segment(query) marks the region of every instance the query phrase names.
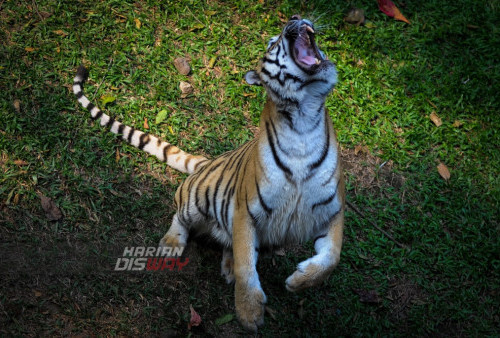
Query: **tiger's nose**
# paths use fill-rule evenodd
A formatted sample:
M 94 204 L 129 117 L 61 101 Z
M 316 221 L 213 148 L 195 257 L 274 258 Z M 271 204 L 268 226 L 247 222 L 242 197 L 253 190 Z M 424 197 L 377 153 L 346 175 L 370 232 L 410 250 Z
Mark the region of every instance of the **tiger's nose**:
M 300 20 L 301 18 L 301 16 L 297 14 L 296 14 L 292 16 L 291 16 L 290 20 Z

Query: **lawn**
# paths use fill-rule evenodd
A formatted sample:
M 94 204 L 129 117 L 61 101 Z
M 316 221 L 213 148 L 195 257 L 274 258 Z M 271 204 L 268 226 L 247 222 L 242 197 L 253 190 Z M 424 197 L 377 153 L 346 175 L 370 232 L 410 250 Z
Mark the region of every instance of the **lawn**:
M 188 265 L 181 271 L 147 272 L 114 272 L 113 266 L 125 247 L 155 246 L 171 224 L 174 191 L 185 176 L 124 142 L 89 120 L 89 113 L 79 106 L 70 90 L 77 67 L 83 63 L 91 72 L 85 93 L 114 117 L 131 126 L 158 135 L 189 152 L 214 157 L 254 138 L 264 101 L 262 89 L 246 86 L 242 76 L 256 65 L 270 37 L 278 33 L 287 17 L 297 13 L 314 20 L 320 33 L 316 38 L 324 52 L 338 65 L 339 83 L 326 102 L 342 148 L 347 184 L 347 208 L 343 250 L 339 266 L 322 286 L 297 294 L 287 292 L 283 283 L 297 263 L 314 253 L 311 243 L 260 257 L 260 279 L 269 299 L 265 325 L 259 332 L 264 336 L 378 335 L 383 336 L 497 336 L 500 332 L 500 235 L 500 5 L 494 0 L 419 1 L 395 2 L 411 24 L 393 20 L 379 11 L 375 0 L 343 1 L 116 1 L 0 0 L 0 333 L 4 335 L 95 335 L 230 336 L 246 333 L 234 317 L 233 289 L 220 276 L 221 251 L 194 242 L 187 248 Z M 347 24 L 343 18 L 352 6 L 365 9 L 366 25 Z M 179 74 L 173 62 L 176 57 L 188 58 L 192 71 L 188 76 Z M 189 328 L 190 305 L 202 318 L 201 326 Z M 181 81 L 189 82 L 195 90 L 185 97 L 178 88 Z M 450 171 L 449 179 L 443 178 L 437 168 L 440 164 Z

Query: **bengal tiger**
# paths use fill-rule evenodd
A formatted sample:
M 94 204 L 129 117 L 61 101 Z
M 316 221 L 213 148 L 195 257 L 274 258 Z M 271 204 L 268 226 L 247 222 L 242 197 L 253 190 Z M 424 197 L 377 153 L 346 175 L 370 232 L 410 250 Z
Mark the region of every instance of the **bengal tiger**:
M 186 246 L 189 232 L 208 234 L 223 245 L 222 274 L 228 283 L 235 282 L 235 309 L 242 326 L 255 332 L 264 322 L 266 296 L 261 286 L 256 268 L 259 249 L 313 240 L 316 255 L 298 264 L 297 270 L 285 280 L 286 288 L 293 292 L 322 283 L 339 262 L 341 249 L 344 218 L 344 184 L 335 132 L 325 105 L 326 98 L 337 82 L 337 73 L 334 65 L 316 45 L 313 23 L 294 14 L 279 35 L 271 38 L 266 51 L 255 70 L 245 74 L 247 84 L 263 86 L 268 95 L 260 120 L 260 133 L 256 138 L 236 149 L 211 160 L 204 157 L 187 154 L 175 146 L 158 138 L 118 122 L 91 103 L 83 93 L 83 85 L 89 73 L 82 65 L 78 70 L 73 85 L 73 91 L 81 105 L 89 110 L 92 118 L 133 145 L 153 155 L 173 168 L 190 174 L 177 190 L 175 197 L 176 211 L 171 226 L 160 242 L 160 246 L 181 247 Z

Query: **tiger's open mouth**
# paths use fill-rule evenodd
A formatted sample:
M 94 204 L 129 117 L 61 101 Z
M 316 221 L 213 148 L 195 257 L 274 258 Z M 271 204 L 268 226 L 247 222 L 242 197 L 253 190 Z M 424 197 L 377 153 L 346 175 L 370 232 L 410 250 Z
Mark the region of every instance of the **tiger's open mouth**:
M 314 68 L 321 63 L 324 59 L 321 54 L 315 42 L 315 32 L 313 28 L 309 25 L 307 23 L 303 23 L 298 29 L 298 34 L 296 38 L 292 43 L 293 49 L 292 53 L 294 60 L 300 67 L 308 70 Z

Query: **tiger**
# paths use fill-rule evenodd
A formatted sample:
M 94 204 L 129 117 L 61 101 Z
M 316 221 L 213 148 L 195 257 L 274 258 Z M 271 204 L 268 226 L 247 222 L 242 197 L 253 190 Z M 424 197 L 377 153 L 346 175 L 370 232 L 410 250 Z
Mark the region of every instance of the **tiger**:
M 271 38 L 264 54 L 255 69 L 247 72 L 244 77 L 249 85 L 263 86 L 268 95 L 261 115 L 258 135 L 252 140 L 235 149 L 213 159 L 192 155 L 165 141 L 115 120 L 89 101 L 83 92 L 83 85 L 89 74 L 84 66 L 79 67 L 73 83 L 73 92 L 80 104 L 90 112 L 92 118 L 134 146 L 153 155 L 175 169 L 190 174 L 179 186 L 175 195 L 176 211 L 170 227 L 160 242 L 161 247 L 185 248 L 190 233 L 208 235 L 223 246 L 221 272 L 227 283 L 234 283 L 235 310 L 240 323 L 247 329 L 255 333 L 264 322 L 266 296 L 261 286 L 256 266 L 260 250 L 313 240 L 315 255 L 299 263 L 296 269 L 285 281 L 286 289 L 293 292 L 321 284 L 339 263 L 343 235 L 345 200 L 345 188 L 335 131 L 325 103 L 327 97 L 337 83 L 337 68 L 319 48 L 315 40 L 315 30 L 312 22 L 295 14 L 285 25 L 280 34 Z

